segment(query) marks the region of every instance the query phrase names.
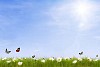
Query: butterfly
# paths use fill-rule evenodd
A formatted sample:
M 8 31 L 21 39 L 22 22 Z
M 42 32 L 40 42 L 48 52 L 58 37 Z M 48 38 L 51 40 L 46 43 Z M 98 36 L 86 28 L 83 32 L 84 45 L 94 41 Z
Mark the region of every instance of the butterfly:
M 82 52 L 80 53 L 78 54 L 81 55 L 84 53 Z
M 8 51 L 6 47 L 5 53 L 9 54 L 11 51 Z
M 20 50 L 20 48 L 18 48 L 17 47 L 16 52 L 19 52 Z
M 95 56 L 98 57 L 98 55 Z
M 35 55 L 33 55 L 32 58 L 35 58 Z

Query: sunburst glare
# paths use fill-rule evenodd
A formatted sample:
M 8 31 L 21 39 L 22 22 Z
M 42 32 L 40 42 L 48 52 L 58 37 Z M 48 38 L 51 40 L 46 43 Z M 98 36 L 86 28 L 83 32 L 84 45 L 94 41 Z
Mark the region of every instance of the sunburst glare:
M 82 2 L 84 1 L 77 1 L 75 5 L 74 3 L 74 10 L 77 15 L 78 16 L 83 18 L 87 18 L 86 17 L 91 15 L 91 11 L 93 6 L 90 2 L 86 1 Z

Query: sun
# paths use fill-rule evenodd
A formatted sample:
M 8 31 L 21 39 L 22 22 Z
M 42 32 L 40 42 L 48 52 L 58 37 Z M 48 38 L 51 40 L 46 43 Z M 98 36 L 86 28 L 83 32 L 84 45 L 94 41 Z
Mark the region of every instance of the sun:
M 82 15 L 87 14 L 89 9 L 88 9 L 87 5 L 83 4 L 79 4 L 76 8 L 77 11 L 79 15 Z
M 74 6 L 74 10 L 76 14 L 80 17 L 86 17 L 90 15 L 91 11 L 91 7 L 92 7 L 90 3 L 86 2 L 82 2 L 81 1 L 77 2 Z
M 74 3 L 73 8 L 74 6 L 73 10 L 73 14 L 75 18 L 78 22 L 78 27 L 79 31 L 82 31 L 90 29 L 92 26 L 91 22 L 89 22 L 92 17 L 93 13 L 93 10 L 94 6 L 91 1 L 87 0 L 78 0 L 75 2 Z

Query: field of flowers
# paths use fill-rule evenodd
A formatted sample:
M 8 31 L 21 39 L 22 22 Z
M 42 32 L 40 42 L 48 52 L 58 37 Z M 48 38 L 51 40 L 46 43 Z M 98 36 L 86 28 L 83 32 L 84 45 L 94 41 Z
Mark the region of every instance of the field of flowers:
M 1 58 L 0 61 L 0 67 L 100 67 L 100 60 L 96 58 L 95 59 L 87 58 L 37 58 L 39 59 L 33 58 Z

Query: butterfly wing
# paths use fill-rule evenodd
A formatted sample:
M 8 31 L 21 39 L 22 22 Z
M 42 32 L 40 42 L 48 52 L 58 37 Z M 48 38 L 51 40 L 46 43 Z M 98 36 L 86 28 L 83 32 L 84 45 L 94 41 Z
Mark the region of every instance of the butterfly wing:
M 6 48 L 5 52 L 8 54 L 12 51 L 8 51 Z
M 12 51 L 8 51 L 8 55 L 10 52 Z
M 18 48 L 17 47 L 16 52 L 19 52 L 20 50 L 20 48 Z
M 19 50 L 20 50 L 20 48 L 16 48 Z
M 81 55 L 81 53 L 78 54 Z
M 83 53 L 84 52 L 81 52 L 81 56 Z
M 19 50 L 16 50 L 16 52 L 19 52 Z
M 5 53 L 7 53 L 7 49 L 6 48 Z
M 35 55 L 33 55 L 32 58 L 35 58 Z
M 98 57 L 98 55 L 95 56 Z

